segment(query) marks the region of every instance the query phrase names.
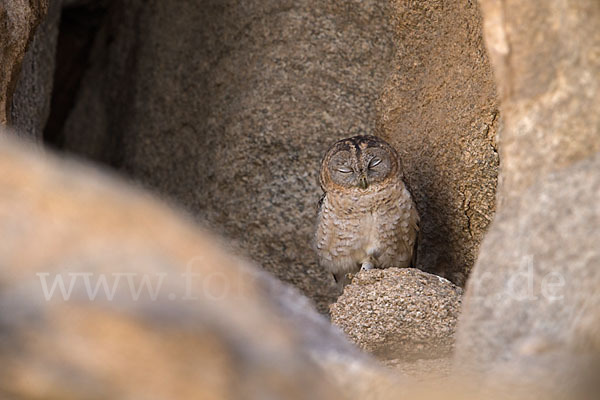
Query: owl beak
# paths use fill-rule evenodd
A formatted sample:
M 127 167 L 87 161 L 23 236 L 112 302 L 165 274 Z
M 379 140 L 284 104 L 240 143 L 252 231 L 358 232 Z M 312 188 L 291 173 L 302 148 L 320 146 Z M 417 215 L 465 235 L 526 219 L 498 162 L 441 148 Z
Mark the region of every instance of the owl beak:
M 359 187 L 362 189 L 367 189 L 368 185 L 368 181 L 366 176 L 367 175 L 363 173 L 360 175 L 359 182 Z

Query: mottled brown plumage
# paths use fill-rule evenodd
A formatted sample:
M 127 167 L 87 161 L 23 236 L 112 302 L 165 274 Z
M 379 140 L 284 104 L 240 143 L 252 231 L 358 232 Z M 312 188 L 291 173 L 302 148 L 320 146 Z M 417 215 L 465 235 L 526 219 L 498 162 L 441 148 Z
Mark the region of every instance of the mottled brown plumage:
M 324 194 L 320 204 L 315 244 L 320 264 L 331 272 L 340 286 L 346 284 L 346 274 L 363 269 L 411 266 L 418 233 L 419 217 L 413 200 L 402 179 L 401 169 L 397 153 L 393 147 L 383 140 L 374 136 L 357 136 L 336 142 L 328 151 L 323 160 L 320 173 L 320 181 Z

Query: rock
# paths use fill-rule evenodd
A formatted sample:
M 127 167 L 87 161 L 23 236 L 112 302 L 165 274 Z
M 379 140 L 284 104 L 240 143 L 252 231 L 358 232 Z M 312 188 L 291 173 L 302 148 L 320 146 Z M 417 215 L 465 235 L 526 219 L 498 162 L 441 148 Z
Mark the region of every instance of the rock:
M 594 112 L 600 105 L 600 32 L 595 28 L 600 22 L 600 8 L 596 0 L 540 2 L 508 1 L 483 1 L 486 40 L 493 60 L 502 101 L 502 113 L 505 124 L 500 137 L 502 162 L 499 210 L 482 245 L 480 255 L 468 283 L 457 335 L 456 363 L 470 372 L 480 375 L 477 380 L 520 382 L 549 386 L 550 390 L 566 397 L 597 369 L 588 366 L 600 359 L 600 294 L 600 249 L 597 244 L 600 233 L 600 115 Z
M 36 141 L 42 141 L 44 127 L 50 112 L 50 105 L 53 84 L 57 42 L 61 12 L 62 0 L 52 0 L 49 4 L 47 14 L 37 29 L 23 59 L 14 94 L 12 99 L 11 116 L 11 125 L 17 129 L 13 131 Z
M 3 369 L 0 379 L 0 393 L 8 393 L 11 399 L 52 398 L 73 399 L 193 398 L 228 399 L 289 398 L 293 399 L 344 398 L 351 393 L 356 399 L 379 389 L 373 385 L 394 386 L 394 379 L 351 345 L 302 295 L 242 260 L 223 253 L 220 244 L 179 213 L 116 180 L 78 163 L 60 160 L 40 151 L 27 148 L 0 134 L 0 273 L 0 361 Z
M 546 177 L 521 193 L 520 197 L 508 200 L 498 212 L 495 221 L 482 246 L 480 257 L 467 286 L 462 315 L 457 337 L 457 361 L 463 368 L 487 375 L 494 381 L 501 374 L 512 380 L 532 379 L 552 383 L 555 377 L 566 395 L 572 388 L 562 382 L 575 371 L 582 371 L 581 363 L 588 363 L 590 357 L 600 357 L 600 295 L 597 290 L 600 285 L 600 250 L 596 242 L 600 236 L 600 153 L 590 159 L 582 161 Z
M 411 268 L 390 268 L 362 271 L 354 276 L 351 284 L 346 286 L 343 293 L 330 309 L 332 323 L 341 327 L 348 337 L 360 347 L 380 358 L 409 360 L 420 358 L 442 358 L 448 356 L 453 347 L 455 325 L 459 313 L 462 289 L 443 278 Z
M 0 124 L 5 125 L 9 122 L 11 101 L 16 86 L 27 47 L 34 35 L 35 30 L 46 14 L 48 9 L 48 0 L 13 0 L 0 3 L 0 56 L 2 61 L 0 65 Z
M 495 196 L 499 161 L 495 136 L 499 125 L 498 104 L 492 71 L 482 37 L 482 23 L 478 2 L 428 0 L 416 1 L 394 0 L 392 4 L 393 25 L 395 29 L 395 62 L 379 102 L 377 124 L 379 134 L 395 146 L 398 151 L 404 167 L 407 182 L 421 215 L 422 236 L 418 251 L 418 268 L 442 276 L 459 285 L 463 285 L 475 261 L 480 243 L 495 212 Z
M 447 357 L 428 359 L 421 358 L 412 360 L 400 359 L 383 360 L 383 363 L 388 367 L 393 368 L 396 373 L 414 378 L 418 381 L 427 383 L 436 382 L 452 376 L 453 366 L 453 359 L 448 355 Z M 451 381 L 450 379 L 446 379 L 446 383 Z
M 500 155 L 502 160 L 502 179 L 504 186 L 499 192 L 500 200 L 516 195 L 549 172 L 558 170 L 594 154 L 600 150 L 599 130 L 600 114 L 588 111 L 596 109 L 600 101 L 600 60 L 598 53 L 600 46 L 600 32 L 596 29 L 600 16 L 599 2 L 592 0 L 560 0 L 551 2 L 507 0 L 502 2 L 492 1 L 481 1 L 485 17 L 485 34 L 490 56 L 493 62 L 502 104 L 504 127 L 501 137 Z

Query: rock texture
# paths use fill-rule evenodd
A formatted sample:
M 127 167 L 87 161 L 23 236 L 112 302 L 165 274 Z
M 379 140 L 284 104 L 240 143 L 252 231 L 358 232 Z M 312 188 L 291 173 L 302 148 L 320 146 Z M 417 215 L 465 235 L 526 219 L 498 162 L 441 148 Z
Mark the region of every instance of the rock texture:
M 11 117 L 11 125 L 17 129 L 13 131 L 37 141 L 42 141 L 43 132 L 50 110 L 50 102 L 52 93 L 57 41 L 62 4 L 62 0 L 53 0 L 49 3 L 47 14 L 37 29 L 23 59 L 10 109 Z
M 502 178 L 504 185 L 500 192 L 500 199 L 516 195 L 549 172 L 559 170 L 600 151 L 599 129 L 600 115 L 589 110 L 595 110 L 600 102 L 600 81 L 598 77 L 600 70 L 600 32 L 596 29 L 600 16 L 600 4 L 593 0 L 559 0 L 548 2 L 530 1 L 522 4 L 517 0 L 481 1 L 485 15 L 485 36 L 490 55 L 493 61 L 502 102 L 504 127 L 501 137 Z
M 482 246 L 478 262 L 468 283 L 458 337 L 457 349 L 458 365 L 489 374 L 491 380 L 496 380 L 502 373 L 512 379 L 540 379 L 544 376 L 556 378 L 567 395 L 571 389 L 566 383 L 573 370 L 580 371 L 581 365 L 600 355 L 600 254 L 597 243 L 600 235 L 600 154 L 550 175 L 521 193 L 519 197 L 506 202 L 498 212 L 496 219 Z
M 112 3 L 107 22 L 96 41 L 91 70 L 84 79 L 76 106 L 64 130 L 66 148 L 118 167 L 137 180 L 180 203 L 228 237 L 270 272 L 302 289 L 325 310 L 335 292 L 332 279 L 319 268 L 310 243 L 315 230 L 316 205 L 320 195 L 317 179 L 320 159 L 332 141 L 363 132 L 372 132 L 375 119 L 375 100 L 381 90 L 393 52 L 386 3 L 374 0 L 336 2 L 275 0 L 176 2 L 130 0 Z
M 479 245 L 495 211 L 495 195 L 499 160 L 495 137 L 498 127 L 498 105 L 493 77 L 483 41 L 480 11 L 476 1 L 432 0 L 416 1 L 394 0 L 392 15 L 396 34 L 394 71 L 387 82 L 378 107 L 378 132 L 398 149 L 405 171 L 406 179 L 421 214 L 422 239 L 418 251 L 418 268 L 446 277 L 457 284 L 463 285 L 475 260 Z
M 359 272 L 330 309 L 332 322 L 341 327 L 348 337 L 363 349 L 383 359 L 398 359 L 407 360 L 423 358 L 442 358 L 448 356 L 453 347 L 455 325 L 459 313 L 462 290 L 445 279 L 411 268 L 391 268 L 383 270 L 377 269 Z
M 500 138 L 502 163 L 499 210 L 482 246 L 480 255 L 468 284 L 458 331 L 457 363 L 492 380 L 507 374 L 511 380 L 527 380 L 561 387 L 553 388 L 567 395 L 573 383 L 584 377 L 589 358 L 600 358 L 600 295 L 600 251 L 597 240 L 600 235 L 600 116 L 594 110 L 600 106 L 600 32 L 595 28 L 600 22 L 600 4 L 595 0 L 572 1 L 566 0 L 524 2 L 507 0 L 503 1 L 483 1 L 486 41 L 493 60 L 501 96 L 504 127 Z
M 368 393 L 393 385 L 395 381 L 347 342 L 303 296 L 245 262 L 225 254 L 215 240 L 160 203 L 82 165 L 53 159 L 0 136 L 0 265 L 0 360 L 3 370 L 0 382 L 1 397 L 16 400 L 38 398 L 85 399 L 183 398 L 240 399 L 290 398 L 297 399 L 365 398 Z M 53 285 L 62 278 L 65 286 Z
M 34 35 L 35 29 L 45 16 L 48 9 L 48 0 L 13 0 L 9 1 L 3 1 L 0 5 L 0 108 L 0 124 L 6 125 L 9 121 L 10 115 L 11 100 L 16 87 L 27 47 Z

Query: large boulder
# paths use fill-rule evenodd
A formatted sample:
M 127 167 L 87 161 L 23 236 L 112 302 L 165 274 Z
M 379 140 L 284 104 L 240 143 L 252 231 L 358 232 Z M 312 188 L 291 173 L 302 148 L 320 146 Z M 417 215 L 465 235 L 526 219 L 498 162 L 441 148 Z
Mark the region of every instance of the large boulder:
M 380 100 L 378 114 L 378 133 L 394 145 L 398 151 L 404 168 L 405 180 L 410 188 L 421 215 L 422 235 L 418 250 L 418 268 L 443 276 L 459 285 L 463 285 L 475 261 L 480 243 L 494 213 L 499 158 L 497 151 L 496 134 L 499 126 L 498 103 L 492 71 L 482 38 L 482 23 L 477 1 L 434 0 L 411 1 L 394 0 L 392 4 L 393 25 L 396 33 L 394 65 Z
M 461 367 L 486 375 L 493 382 L 503 375 L 507 379 L 532 380 L 537 384 L 543 382 L 559 384 L 566 395 L 572 388 L 565 383 L 573 372 L 580 373 L 584 364 L 600 356 L 600 253 L 598 246 L 600 230 L 600 154 L 548 175 L 504 204 L 497 213 L 496 219 L 483 243 L 480 256 L 468 284 L 458 333 L 457 362 Z
M 600 13 L 600 4 L 594 0 L 520 1 L 516 0 L 498 1 L 483 0 L 486 42 L 493 61 L 502 102 L 503 127 L 500 150 L 502 161 L 499 210 L 482 246 L 480 255 L 468 283 L 458 330 L 456 355 L 458 364 L 493 381 L 505 375 L 510 379 L 552 385 L 567 395 L 573 382 L 584 376 L 587 362 L 600 359 L 600 294 L 600 248 L 597 243 L 600 233 L 600 114 L 594 111 L 600 107 Z
M 0 310 L 0 392 L 15 400 L 37 398 L 86 399 L 188 398 L 237 399 L 291 398 L 300 399 L 363 398 L 380 384 L 394 385 L 394 380 L 346 341 L 305 297 L 244 261 L 222 252 L 220 244 L 184 217 L 146 195 L 76 162 L 59 160 L 0 137 Z

